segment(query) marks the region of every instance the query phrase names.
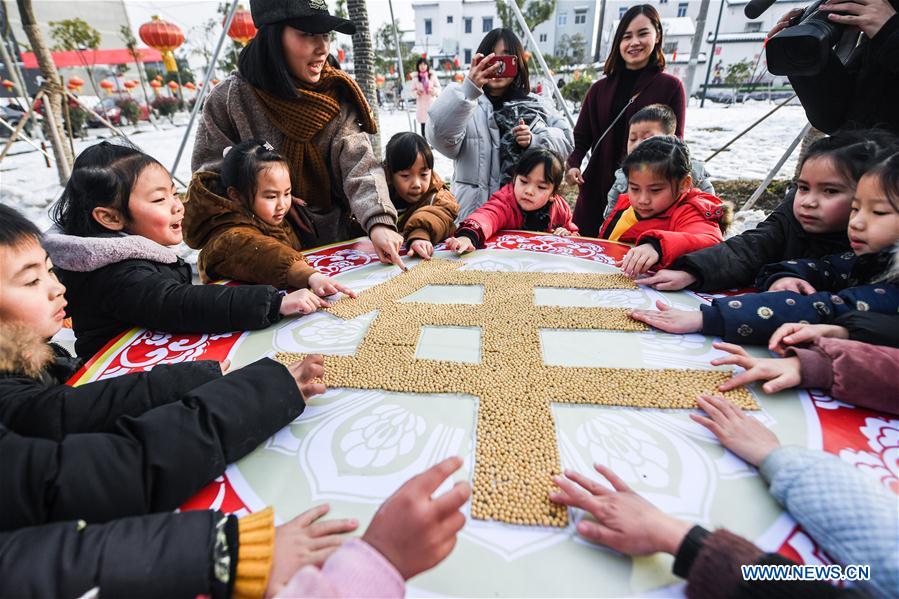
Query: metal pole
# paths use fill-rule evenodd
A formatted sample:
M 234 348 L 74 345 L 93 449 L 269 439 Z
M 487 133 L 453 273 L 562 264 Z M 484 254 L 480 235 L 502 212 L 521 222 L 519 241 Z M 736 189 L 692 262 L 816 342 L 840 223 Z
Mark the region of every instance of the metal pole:
M 700 108 L 704 107 L 704 104 L 713 62 L 719 34 L 720 26 L 725 0 L 720 0 L 719 10 L 717 20 L 714 37 L 710 53 L 707 59 L 707 69 L 701 97 Z
M 388 0 L 390 15 L 397 53 L 398 73 L 400 80 L 400 98 L 398 98 L 398 104 L 402 98 L 402 92 L 405 80 L 404 69 L 402 59 L 402 55 L 399 37 L 394 16 L 392 0 Z M 404 108 L 407 118 L 407 122 L 411 131 L 416 132 L 409 112 Z
M 540 49 L 522 14 L 520 9 L 514 0 L 506 0 L 508 4 L 512 9 L 515 14 L 520 26 L 525 33 L 533 50 L 533 55 L 537 57 L 538 63 L 541 67 L 557 99 L 562 106 L 564 112 L 572 128 L 575 128 L 575 121 L 553 78 L 549 74 L 550 70 L 547 65 Z
M 606 0 L 601 0 L 599 7 L 600 14 L 597 29 L 597 38 L 596 47 L 594 55 L 594 63 L 602 61 L 602 56 L 601 52 L 602 50 L 603 32 L 606 8 Z
M 130 138 L 122 131 L 116 127 L 109 121 L 94 110 L 85 105 L 79 98 L 67 90 L 65 92 L 65 97 L 71 98 L 74 101 L 80 106 L 98 118 L 103 125 L 111 130 L 117 135 L 124 138 L 130 143 L 134 145 Z
M 741 208 L 741 210 L 747 210 L 751 209 L 781 168 L 800 142 L 810 129 L 811 125 L 807 123 L 797 137 L 793 141 L 766 177 L 748 200 Z
M 696 70 L 698 66 L 698 60 L 705 30 L 708 10 L 710 0 L 702 0 L 696 22 L 696 26 L 688 66 L 687 78 L 684 84 L 686 88 L 687 99 L 691 97 Z
M 193 125 L 202 103 L 206 90 L 213 75 L 216 63 L 224 41 L 231 24 L 238 5 L 238 0 L 233 0 L 225 21 L 223 25 L 223 30 L 212 57 L 202 84 L 197 94 L 195 104 L 191 112 L 190 118 L 170 172 L 175 177 L 177 167 L 180 161 Z
M 704 160 L 707 162 L 725 150 L 736 141 L 774 113 L 775 112 L 797 97 L 796 94 L 794 94 L 776 106 L 734 137 L 723 146 L 719 148 Z

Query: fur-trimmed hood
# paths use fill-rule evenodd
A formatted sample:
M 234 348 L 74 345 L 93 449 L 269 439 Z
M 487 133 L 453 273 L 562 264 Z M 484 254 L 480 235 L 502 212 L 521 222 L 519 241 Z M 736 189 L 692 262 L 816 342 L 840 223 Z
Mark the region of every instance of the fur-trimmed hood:
M 115 234 L 99 237 L 83 237 L 65 234 L 56 226 L 46 232 L 42 239 L 42 244 L 55 266 L 72 272 L 91 272 L 112 264 L 133 259 L 146 260 L 166 264 L 172 264 L 178 262 L 178 255 L 174 250 L 139 235 Z
M 50 345 L 30 328 L 20 324 L 6 323 L 0 323 L 0 373 L 7 373 L 24 374 L 33 378 L 38 378 L 42 371 L 54 360 L 54 353 Z

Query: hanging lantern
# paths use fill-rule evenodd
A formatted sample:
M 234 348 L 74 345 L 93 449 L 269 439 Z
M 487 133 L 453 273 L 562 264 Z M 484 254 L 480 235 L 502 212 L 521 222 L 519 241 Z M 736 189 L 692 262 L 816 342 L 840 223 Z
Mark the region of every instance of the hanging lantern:
M 108 93 L 112 91 L 115 86 L 112 82 L 107 80 L 102 80 L 99 85 L 102 89 Z
M 3 79 L 2 84 L 7 90 L 8 91 L 12 91 L 14 85 L 13 81 L 12 81 L 8 79 Z
M 79 94 L 84 84 L 84 80 L 76 76 L 69 79 L 67 85 L 70 91 L 72 91 Z
M 154 80 L 149 83 L 149 84 L 153 89 L 157 96 L 159 93 L 159 91 L 163 84 L 159 81 L 154 79 Z
M 155 77 L 155 80 L 161 82 L 163 81 L 163 76 L 160 74 Z
M 461 83 L 464 79 L 464 75 L 461 73 L 456 73 L 453 77 L 454 81 Z
M 345 61 L 345 51 L 342 49 L 338 49 L 337 56 L 339 62 L 342 63 Z
M 532 56 L 532 54 L 530 51 L 526 51 L 523 53 L 523 57 L 525 62 L 529 62 Z
M 380 87 L 384 84 L 386 80 L 384 76 L 382 75 L 377 75 L 375 78 L 376 85 Z
M 455 69 L 459 69 L 460 67 L 460 61 L 458 57 L 457 56 L 454 60 L 453 65 Z
M 178 68 L 173 52 L 184 43 L 184 34 L 178 26 L 154 15 L 151 21 L 142 25 L 139 29 L 139 35 L 142 41 L 152 48 L 162 53 L 164 66 L 167 72 L 176 72 Z
M 170 81 L 168 84 L 169 89 L 173 92 L 174 92 L 178 89 L 179 85 L 176 81 Z
M 196 85 L 192 82 L 186 82 L 183 87 L 191 91 L 196 91 Z
M 221 82 L 220 81 L 219 79 L 212 79 L 211 82 L 211 84 L 214 86 Z
M 134 81 L 125 81 L 123 85 L 129 91 L 134 89 L 137 85 L 138 84 Z
M 234 15 L 230 26 L 227 33 L 230 38 L 245 47 L 255 36 L 257 31 L 252 19 L 251 13 L 240 4 Z

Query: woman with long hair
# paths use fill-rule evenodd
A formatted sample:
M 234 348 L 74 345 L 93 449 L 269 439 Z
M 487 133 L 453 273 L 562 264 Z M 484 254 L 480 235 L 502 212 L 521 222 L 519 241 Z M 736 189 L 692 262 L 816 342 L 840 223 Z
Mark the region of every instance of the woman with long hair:
M 515 164 L 522 153 L 533 146 L 547 148 L 564 157 L 570 153 L 573 147 L 569 122 L 551 106 L 530 92 L 529 72 L 522 44 L 513 31 L 502 27 L 491 31 L 484 37 L 472 60 L 470 70 L 463 83 L 451 83 L 430 108 L 425 137 L 435 149 L 454 160 L 452 191 L 460 206 L 458 223 L 486 202 L 491 195 L 511 180 Z M 518 70 L 514 77 L 496 77 L 501 64 L 493 58 L 513 55 Z
M 580 188 L 573 219 L 584 235 L 594 236 L 598 234 L 609 191 L 614 181 L 614 174 L 625 154 L 629 119 L 643 107 L 653 104 L 663 104 L 671 107 L 677 117 L 676 136 L 683 138 L 686 99 L 684 89 L 679 79 L 664 72 L 663 31 L 660 16 L 651 4 L 642 4 L 630 8 L 623 16 L 615 34 L 610 53 L 604 65 L 605 77 L 593 84 L 586 94 L 574 132 L 574 151 L 568 156 L 566 179 L 569 184 L 578 184 Z M 593 154 L 586 168 L 581 172 L 582 160 L 592 148 Z
M 329 14 L 323 2 L 307 1 L 252 0 L 251 13 L 259 32 L 240 54 L 237 71 L 217 86 L 206 101 L 194 145 L 192 170 L 220 172 L 224 150 L 248 139 L 263 139 L 273 146 L 288 161 L 295 203 L 288 216 L 306 248 L 342 241 L 367 233 L 382 261 L 402 265 L 399 250 L 403 238 L 396 230 L 396 214 L 382 169 L 373 152 L 369 135 L 377 130 L 371 109 L 357 83 L 328 61 L 331 31 L 351 34 L 356 30 L 352 22 Z
M 425 136 L 425 125 L 428 119 L 428 111 L 434 100 L 440 94 L 441 86 L 438 77 L 431 72 L 430 64 L 427 58 L 422 57 L 417 60 L 412 86 L 413 92 L 416 97 L 416 119 L 420 126 L 422 136 Z

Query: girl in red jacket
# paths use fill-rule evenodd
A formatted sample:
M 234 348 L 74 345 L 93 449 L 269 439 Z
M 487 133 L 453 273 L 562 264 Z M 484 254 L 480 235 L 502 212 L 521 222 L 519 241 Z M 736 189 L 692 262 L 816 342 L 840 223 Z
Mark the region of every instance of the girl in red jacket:
M 722 242 L 722 222 L 728 213 L 721 199 L 693 188 L 691 163 L 686 143 L 673 136 L 657 136 L 643 141 L 627 156 L 622 167 L 628 179 L 628 193 L 620 195 L 612 212 L 602 225 L 600 238 L 636 244 L 618 264 L 627 276 L 634 278 L 654 267 L 664 268 L 683 254 Z
M 556 235 L 567 236 L 578 234 L 578 228 L 572 221 L 570 207 L 557 192 L 564 174 L 562 161 L 556 154 L 546 148 L 533 148 L 523 154 L 515 167 L 513 180 L 493 194 L 487 202 L 470 215 L 460 224 L 455 236 L 446 240 L 447 249 L 462 254 L 484 246 L 485 242 L 501 229 L 521 229 L 531 231 L 551 232 Z

